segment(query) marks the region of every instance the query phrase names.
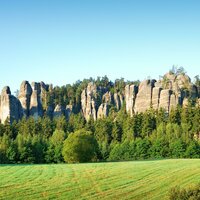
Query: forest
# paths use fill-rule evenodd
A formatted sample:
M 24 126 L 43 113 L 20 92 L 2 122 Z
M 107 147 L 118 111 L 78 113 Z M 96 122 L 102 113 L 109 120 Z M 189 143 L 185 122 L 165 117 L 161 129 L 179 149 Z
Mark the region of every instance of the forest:
M 149 159 L 176 158 L 200 158 L 200 104 L 198 103 L 200 83 L 199 75 L 195 77 L 193 84 L 183 68 L 173 68 L 167 75 L 163 76 L 159 84 L 164 87 L 165 91 L 170 91 L 169 87 L 176 88 L 177 92 L 176 95 L 181 95 L 183 98 L 181 103 L 177 103 L 167 111 L 163 106 L 156 109 L 151 105 L 145 112 L 136 112 L 131 114 L 128 110 L 126 105 L 134 96 L 129 95 L 127 99 L 125 86 L 133 84 L 141 89 L 139 80 L 135 81 L 125 81 L 123 78 L 117 79 L 113 82 L 109 80 L 107 76 L 87 79 L 82 81 L 78 81 L 72 85 L 68 84 L 61 87 L 53 87 L 42 95 L 42 108 L 43 115 L 36 118 L 31 115 L 12 122 L 8 119 L 0 125 L 0 163 L 74 163 L 87 162 L 140 160 Z M 98 118 L 91 117 L 87 119 L 84 115 L 82 106 L 84 101 L 90 101 L 88 105 L 90 110 L 93 101 L 89 95 L 87 99 L 83 100 L 84 89 L 92 82 L 96 86 L 88 94 L 93 95 L 95 89 L 95 106 L 99 106 L 104 100 L 104 93 L 110 95 L 107 105 L 109 112 Z M 48 115 L 48 106 L 56 108 L 56 104 L 65 107 L 71 104 L 73 108 L 68 115 L 61 112 L 55 115 Z M 120 107 L 113 103 L 111 96 L 115 94 L 120 94 L 125 99 Z M 146 80 L 145 92 L 150 90 L 152 94 L 153 88 Z M 142 99 L 145 103 L 145 94 L 142 93 Z M 183 104 L 185 98 L 188 102 Z M 16 97 L 20 93 L 16 92 Z M 173 87 L 169 85 L 173 83 Z M 173 94 L 169 94 L 168 98 Z
M 30 116 L 28 119 L 24 118 L 18 122 L 1 124 L 0 127 L 0 163 L 61 163 L 65 162 L 69 163 L 84 162 L 111 161 L 134 160 L 150 159 L 173 158 L 200 158 L 200 110 L 199 106 L 193 105 L 191 101 L 186 108 L 178 106 L 168 114 L 162 109 L 158 110 L 150 109 L 143 113 L 136 114 L 132 117 L 126 113 L 125 105 L 118 112 L 113 108 L 110 112 L 108 117 L 102 119 L 86 121 L 80 113 L 76 114 L 72 114 L 68 120 L 63 116 L 51 119 L 48 117 L 39 118 L 36 120 Z

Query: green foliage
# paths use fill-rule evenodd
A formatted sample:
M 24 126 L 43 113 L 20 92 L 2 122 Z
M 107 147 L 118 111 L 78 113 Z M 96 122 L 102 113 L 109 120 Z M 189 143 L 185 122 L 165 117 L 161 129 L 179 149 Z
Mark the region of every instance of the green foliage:
M 55 130 L 51 138 L 50 139 L 46 154 L 45 158 L 47 163 L 60 163 L 64 161 L 63 159 L 62 152 L 64 140 L 66 139 L 66 133 L 64 131 L 60 130 L 56 129 L 58 130 Z
M 96 120 L 98 121 L 90 120 L 87 123 L 81 113 L 76 114 L 74 113 L 67 119 L 63 116 L 52 119 L 48 117 L 40 118 L 36 121 L 31 117 L 27 119 L 23 118 L 21 121 L 11 124 L 7 121 L 4 125 L 0 124 L 0 163 L 61 163 L 65 161 L 62 154 L 64 141 L 70 133 L 82 131 L 91 133 L 95 141 L 97 141 L 99 151 L 96 154 L 96 159 L 103 161 L 108 160 L 133 160 L 155 158 L 200 158 L 200 108 L 191 104 L 184 108 L 178 107 L 173 109 L 168 116 L 162 109 L 155 111 L 151 109 L 143 113 L 136 114 L 132 117 L 125 112 L 125 103 L 117 113 L 113 106 L 112 111 L 107 118 Z
M 66 140 L 65 139 L 63 150 L 62 152 L 65 162 L 70 163 L 76 163 L 89 162 L 97 160 L 98 146 L 97 142 L 95 138 L 92 134 L 92 133 L 83 129 L 81 130 L 80 130 L 70 134 Z
M 186 189 L 185 188 L 181 189 L 177 186 L 171 189 L 169 193 L 169 199 L 172 200 L 200 200 L 200 184 L 195 185 L 197 186 L 190 187 Z

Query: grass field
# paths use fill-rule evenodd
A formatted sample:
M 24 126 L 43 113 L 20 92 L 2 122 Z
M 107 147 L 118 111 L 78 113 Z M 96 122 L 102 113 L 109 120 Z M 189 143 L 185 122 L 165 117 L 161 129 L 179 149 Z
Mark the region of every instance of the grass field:
M 200 160 L 162 160 L 158 161 L 141 161 L 129 162 L 107 163 L 83 164 L 78 164 L 70 165 L 66 164 L 52 165 L 0 165 L 0 199 L 32 199 L 92 199 L 114 199 L 139 199 L 137 200 L 146 199 L 150 200 L 157 199 L 167 199 L 168 190 L 172 187 L 178 185 L 185 187 L 200 182 Z

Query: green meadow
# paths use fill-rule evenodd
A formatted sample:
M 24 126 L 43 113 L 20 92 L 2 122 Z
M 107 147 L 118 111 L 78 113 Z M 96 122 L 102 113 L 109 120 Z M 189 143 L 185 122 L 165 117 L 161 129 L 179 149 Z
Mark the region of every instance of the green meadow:
M 9 199 L 32 199 L 86 199 L 91 200 L 96 199 L 113 200 L 120 199 L 130 199 L 139 200 L 144 199 L 153 200 L 168 199 L 168 192 L 170 188 L 177 185 L 181 187 L 188 187 L 200 182 L 200 160 L 196 159 L 192 160 L 188 159 L 174 159 L 169 160 L 145 161 L 120 162 L 100 163 L 78 164 L 63 164 L 41 165 L 0 165 L 0 199 L 8 200 Z

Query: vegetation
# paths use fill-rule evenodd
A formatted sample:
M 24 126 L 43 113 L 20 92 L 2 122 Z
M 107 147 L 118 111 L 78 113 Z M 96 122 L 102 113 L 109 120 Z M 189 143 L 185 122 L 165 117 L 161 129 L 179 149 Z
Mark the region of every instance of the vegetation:
M 170 111 L 169 115 L 163 109 L 157 110 L 150 109 L 143 113 L 135 114 L 132 118 L 125 111 L 125 102 L 118 111 L 114 104 L 110 105 L 109 116 L 105 118 L 96 121 L 92 120 L 86 122 L 81 112 L 81 93 L 91 80 L 103 92 L 105 88 L 112 93 L 123 93 L 126 84 L 133 84 L 138 85 L 139 81 L 130 82 L 123 79 L 118 79 L 113 82 L 109 81 L 108 76 L 96 78 L 96 80 L 92 78 L 78 81 L 74 84 L 53 88 L 47 93 L 44 108 L 49 105 L 55 105 L 59 104 L 63 106 L 69 104 L 73 104 L 73 112 L 68 119 L 64 116 L 52 118 L 45 116 L 35 121 L 33 117 L 24 118 L 18 122 L 11 123 L 0 124 L 0 163 L 49 163 L 105 161 L 107 160 L 112 161 L 138 160 L 147 159 L 174 158 L 200 158 L 200 107 L 195 104 L 195 99 L 188 95 L 189 102 L 186 108 L 178 106 Z M 183 67 L 178 68 L 173 66 L 170 73 L 176 75 L 180 75 L 186 73 Z M 195 82 L 199 87 L 199 76 L 195 76 Z
M 79 130 L 74 133 L 69 135 L 69 137 L 65 140 L 63 149 L 62 153 L 65 161 L 69 163 L 89 162 L 97 160 L 98 146 L 97 142 L 95 138 L 92 134 L 92 132 L 83 130 Z
M 167 116 L 164 110 L 155 111 L 151 109 L 143 113 L 137 114 L 131 117 L 125 112 L 123 107 L 119 112 L 114 111 L 106 118 L 95 121 L 91 120 L 87 124 L 81 114 L 72 114 L 67 121 L 64 116 L 56 118 L 52 120 L 46 117 L 40 118 L 36 122 L 33 118 L 23 119 L 17 123 L 0 125 L 0 163 L 52 163 L 75 162 L 104 161 L 106 160 L 113 161 L 151 159 L 164 158 L 200 158 L 200 108 L 195 106 L 190 102 L 187 108 L 178 107 L 172 111 Z
M 170 190 L 170 195 L 169 199 L 172 200 L 200 200 L 200 184 L 197 185 L 192 187 L 190 187 L 186 189 L 184 188 L 185 189 L 180 189 L 180 187 L 175 187 Z
M 178 185 L 182 188 L 188 188 L 188 187 L 198 183 L 200 179 L 200 161 L 191 159 L 187 160 L 171 160 L 149 161 L 119 162 L 111 163 L 72 164 L 42 165 L 1 165 L 0 168 L 0 199 L 4 200 L 14 199 L 18 200 L 29 199 L 89 199 L 103 199 L 107 200 L 124 199 L 130 199 L 139 200 L 144 199 L 159 200 L 161 199 L 166 200 L 170 198 L 169 189 Z

